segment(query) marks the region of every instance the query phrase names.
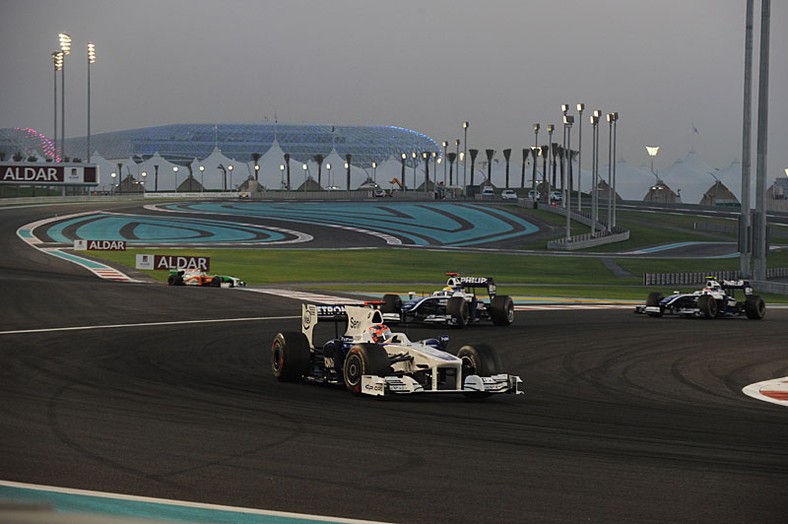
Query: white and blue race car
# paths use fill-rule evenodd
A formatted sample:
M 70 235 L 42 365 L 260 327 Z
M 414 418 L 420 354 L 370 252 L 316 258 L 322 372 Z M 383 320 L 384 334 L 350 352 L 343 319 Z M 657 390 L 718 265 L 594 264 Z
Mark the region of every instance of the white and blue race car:
M 457 273 L 451 272 L 444 288 L 427 296 L 417 297 L 412 294 L 404 304 L 399 294 L 384 294 L 381 309 L 385 321 L 392 324 L 416 322 L 423 323 L 442 324 L 457 328 L 462 328 L 470 324 L 488 320 L 497 326 L 508 326 L 514 321 L 514 303 L 510 296 L 496 294 L 496 287 L 493 277 L 463 277 Z M 486 289 L 487 299 L 477 295 L 476 289 Z
M 449 337 L 411 341 L 404 333 L 394 333 L 384 324 L 380 310 L 368 306 L 302 304 L 301 332 L 283 332 L 276 334 L 271 347 L 271 369 L 275 378 L 282 382 L 303 380 L 327 384 L 343 385 L 353 393 L 377 396 L 424 393 L 440 394 L 459 393 L 471 397 L 484 397 L 496 394 L 524 394 L 523 382 L 520 377 L 500 372 L 500 360 L 493 349 L 485 345 L 463 345 L 455 355 L 445 350 Z M 334 337 L 319 345 L 313 341 L 315 326 L 324 321 L 334 321 Z M 347 324 L 343 334 L 339 335 L 339 325 L 342 321 Z
M 672 314 L 687 317 L 696 317 L 709 319 L 745 315 L 748 319 L 759 320 L 764 317 L 766 308 L 764 300 L 759 296 L 754 294 L 749 282 L 745 280 L 726 280 L 720 281 L 715 277 L 707 277 L 704 289 L 688 293 L 675 292 L 667 297 L 658 292 L 653 292 L 648 295 L 645 306 L 636 306 L 635 313 L 645 314 L 651 317 L 660 317 L 667 314 Z M 743 293 L 743 300 L 739 300 L 734 293 L 740 289 Z

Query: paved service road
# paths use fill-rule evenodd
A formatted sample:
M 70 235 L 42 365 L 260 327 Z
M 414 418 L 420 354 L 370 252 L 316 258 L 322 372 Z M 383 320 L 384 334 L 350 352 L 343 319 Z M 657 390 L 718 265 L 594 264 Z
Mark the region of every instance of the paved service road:
M 298 302 L 239 290 L 182 288 L 102 281 L 73 265 L 39 253 L 14 237 L 15 229 L 48 213 L 32 209 L 0 211 L 0 306 L 3 316 L 0 350 L 0 479 L 5 480 L 282 511 L 409 523 L 504 522 L 779 522 L 788 511 L 788 412 L 781 406 L 760 402 L 740 393 L 744 385 L 788 374 L 788 354 L 785 350 L 786 310 L 769 310 L 764 321 L 653 319 L 623 311 L 520 311 L 510 328 L 483 326 L 448 333 L 455 349 L 465 342 L 486 342 L 499 349 L 505 368 L 524 377 L 527 395 L 475 401 L 458 398 L 359 399 L 342 390 L 304 384 L 278 384 L 269 373 L 267 357 L 271 339 L 279 329 L 298 330 Z M 119 327 L 62 331 L 29 331 L 48 328 L 119 325 Z M 237 321 L 139 325 L 147 322 L 241 319 Z M 410 338 L 435 334 L 434 329 L 410 328 Z

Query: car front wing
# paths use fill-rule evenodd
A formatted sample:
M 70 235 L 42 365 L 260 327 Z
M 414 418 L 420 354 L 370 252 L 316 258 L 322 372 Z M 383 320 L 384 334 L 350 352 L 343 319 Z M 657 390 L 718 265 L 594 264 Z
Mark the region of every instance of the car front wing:
M 475 375 L 465 377 L 462 388 L 433 390 L 424 388 L 421 383 L 409 376 L 391 376 L 363 375 L 361 383 L 361 393 L 373 396 L 384 396 L 388 394 L 409 394 L 426 393 L 431 394 L 462 393 L 509 394 L 524 394 L 524 383 L 519 376 L 502 373 L 486 377 Z

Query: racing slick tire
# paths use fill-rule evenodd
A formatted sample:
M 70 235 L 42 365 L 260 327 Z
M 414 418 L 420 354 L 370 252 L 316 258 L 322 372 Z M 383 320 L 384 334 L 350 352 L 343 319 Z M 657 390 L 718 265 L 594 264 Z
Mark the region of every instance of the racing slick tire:
M 483 377 L 498 374 L 501 367 L 500 361 L 496 352 L 490 347 L 483 344 L 477 345 L 468 345 L 461 347 L 456 356 L 462 360 L 462 379 L 471 374 L 479 375 Z M 465 397 L 479 398 L 486 397 L 490 395 L 489 393 L 479 392 L 464 392 Z
M 209 285 L 212 287 L 221 287 L 222 282 L 222 278 L 218 276 L 214 276 L 211 280 Z
M 492 298 L 489 308 L 489 314 L 491 320 L 495 326 L 507 326 L 512 324 L 514 319 L 514 306 L 513 301 L 509 295 L 499 295 Z
M 702 317 L 708 319 L 712 319 L 716 317 L 719 311 L 718 305 L 716 300 L 712 296 L 708 295 L 703 295 L 698 298 L 697 304 L 700 311 Z
M 757 320 L 761 320 L 765 315 L 765 309 L 766 309 L 764 300 L 759 295 L 751 295 L 746 298 L 744 305 L 745 313 L 748 319 Z
M 463 328 L 468 325 L 470 318 L 468 303 L 463 297 L 450 297 L 446 306 L 446 312 L 449 317 L 451 326 L 457 328 Z
M 390 366 L 388 354 L 382 346 L 371 343 L 361 343 L 353 346 L 345 357 L 343 367 L 343 380 L 347 389 L 355 394 L 361 394 L 361 383 L 363 375 L 373 375 L 384 376 L 388 374 L 390 370 Z
M 180 286 L 184 285 L 184 281 L 182 276 L 177 274 L 172 274 L 168 276 L 167 284 L 171 286 Z
M 402 301 L 399 295 L 393 294 L 384 294 L 383 299 L 383 303 L 381 306 L 381 312 L 386 314 L 397 313 L 402 319 Z M 388 322 L 391 323 L 390 319 Z
M 661 317 L 664 312 L 664 307 L 660 306 L 660 302 L 664 297 L 662 293 L 656 292 L 651 292 L 648 296 L 646 302 L 646 307 L 659 307 L 660 309 L 659 313 L 646 313 L 651 317 Z
M 281 382 L 291 382 L 300 380 L 309 373 L 311 354 L 308 340 L 304 334 L 299 332 L 284 332 L 277 334 L 272 344 L 271 367 L 274 377 Z

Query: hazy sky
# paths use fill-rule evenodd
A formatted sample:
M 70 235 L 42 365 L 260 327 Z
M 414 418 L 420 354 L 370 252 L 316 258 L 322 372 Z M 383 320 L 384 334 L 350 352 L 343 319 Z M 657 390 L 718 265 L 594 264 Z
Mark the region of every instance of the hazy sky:
M 462 138 L 461 122 L 469 120 L 469 147 L 513 150 L 519 162 L 519 149 L 533 145 L 532 123 L 542 122 L 541 142 L 546 142 L 545 124 L 561 122 L 560 104 L 586 103 L 583 125 L 584 166 L 590 163 L 590 110 L 619 111 L 618 152 L 631 165 L 649 164 L 645 144 L 662 146 L 655 167 L 664 169 L 692 148 L 712 166 L 722 168 L 741 156 L 741 141 L 745 0 L 221 0 L 0 0 L 0 127 L 33 127 L 51 136 L 53 124 L 53 66 L 49 55 L 57 48 L 59 31 L 71 33 L 74 48 L 66 60 L 66 136 L 86 135 L 86 42 L 96 42 L 98 62 L 91 67 L 92 133 L 174 123 L 219 122 L 255 122 L 267 119 L 290 123 L 360 124 L 396 125 L 420 131 L 439 141 Z M 788 161 L 788 1 L 772 1 L 771 40 L 769 179 L 783 175 Z M 757 73 L 758 40 L 756 32 L 754 68 Z M 602 148 L 606 155 L 607 127 L 605 123 Z M 756 0 L 756 30 L 761 14 Z

